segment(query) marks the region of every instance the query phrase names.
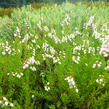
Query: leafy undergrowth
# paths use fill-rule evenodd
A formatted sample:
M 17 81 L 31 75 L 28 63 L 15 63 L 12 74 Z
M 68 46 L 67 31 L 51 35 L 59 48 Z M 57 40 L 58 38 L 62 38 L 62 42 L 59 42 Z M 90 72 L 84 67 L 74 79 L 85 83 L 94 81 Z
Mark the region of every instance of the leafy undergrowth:
M 109 107 L 108 100 L 109 102 L 109 35 L 108 12 L 109 8 L 103 8 L 91 7 L 87 8 L 86 6 L 82 5 L 76 6 L 68 3 L 61 5 L 47 8 L 45 7 L 38 11 L 35 10 L 29 6 L 27 8 L 23 7 L 24 8 L 18 10 L 13 14 L 11 19 L 7 18 L 1 18 L 2 24 L 0 27 L 0 34 L 1 38 L 0 43 L 0 108 L 5 109 L 69 109 L 108 109 Z

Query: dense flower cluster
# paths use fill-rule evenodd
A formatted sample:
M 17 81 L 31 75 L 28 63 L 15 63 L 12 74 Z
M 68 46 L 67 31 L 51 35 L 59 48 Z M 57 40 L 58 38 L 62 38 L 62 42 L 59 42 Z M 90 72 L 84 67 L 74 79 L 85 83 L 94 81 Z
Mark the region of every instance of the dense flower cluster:
M 44 87 L 45 91 L 49 91 L 50 89 L 49 85 L 51 84 L 48 82 L 47 83 Z
M 108 57 L 109 55 L 109 39 L 106 39 L 103 43 L 101 47 L 100 52 L 104 57 Z
M 6 43 L 1 43 L 1 46 L 3 49 L 1 54 L 3 55 L 7 55 L 8 54 L 9 55 L 14 51 L 16 50 L 9 45 L 9 42 L 6 41 Z M 14 54 L 13 52 L 12 56 Z
M 97 61 L 93 64 L 93 68 L 99 67 L 97 68 L 101 67 L 102 63 L 102 62 Z
M 94 16 L 92 16 L 88 19 L 90 20 L 85 24 L 86 28 L 87 28 L 93 25 L 94 23 Z
M 105 70 L 109 70 L 109 66 L 108 64 L 105 68 Z
M 73 56 L 72 59 L 76 64 L 79 64 L 80 58 L 80 56 Z
M 62 23 L 61 25 L 64 26 L 65 25 L 69 25 L 71 20 L 71 19 L 67 13 L 65 17 L 65 18 Z
M 22 40 L 22 43 L 24 43 L 24 42 L 29 40 L 30 36 L 29 34 L 26 34 Z
M 23 73 L 19 73 L 15 72 L 17 73 L 12 72 L 11 73 L 7 73 L 8 76 L 11 76 L 12 74 L 12 76 L 20 79 L 23 75 Z
M 52 59 L 54 64 L 55 63 L 61 64 L 60 59 L 57 55 L 57 57 L 55 56 L 57 53 L 55 49 L 47 43 L 43 43 L 42 48 L 44 50 L 44 54 L 42 54 L 43 59 L 46 60 L 48 58 Z M 65 54 L 65 53 L 64 52 L 64 54 Z
M 13 109 L 14 105 L 14 104 L 10 102 L 9 101 L 6 97 L 2 96 L 4 97 L 0 97 L 0 106 L 4 108 L 7 107 L 12 107 Z
M 36 61 L 33 55 L 32 57 L 31 57 L 24 62 L 23 69 L 27 69 L 30 65 L 35 65 L 33 64 L 37 65 L 40 65 L 40 63 L 38 60 Z M 36 68 L 31 66 L 30 68 L 32 71 L 36 71 Z
M 105 80 L 103 75 L 99 75 L 98 79 L 96 79 L 96 82 L 101 85 L 104 86 L 105 84 Z
M 20 30 L 17 26 L 16 31 L 14 34 L 14 37 L 18 37 L 21 38 L 20 31 Z
M 79 90 L 77 88 L 73 77 L 69 76 L 64 79 L 67 80 L 68 83 L 70 88 L 72 89 L 73 87 L 78 94 L 78 92 Z

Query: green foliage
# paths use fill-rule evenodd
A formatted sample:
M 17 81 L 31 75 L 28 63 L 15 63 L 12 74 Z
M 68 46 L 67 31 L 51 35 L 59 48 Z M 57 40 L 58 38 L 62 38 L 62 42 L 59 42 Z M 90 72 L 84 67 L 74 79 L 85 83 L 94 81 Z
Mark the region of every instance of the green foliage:
M 11 18 L 6 17 L 0 18 L 0 57 L 0 108 L 7 109 L 65 109 L 84 109 L 82 108 L 91 109 L 108 109 L 109 107 L 108 103 L 109 97 L 109 47 L 108 49 L 109 42 L 108 38 L 109 30 L 109 23 L 108 25 L 109 14 L 108 12 L 109 8 L 105 6 L 99 7 L 88 7 L 85 5 L 75 5 L 68 3 L 60 5 L 54 5 L 51 7 L 42 7 L 39 11 L 29 6 L 18 9 L 12 14 Z

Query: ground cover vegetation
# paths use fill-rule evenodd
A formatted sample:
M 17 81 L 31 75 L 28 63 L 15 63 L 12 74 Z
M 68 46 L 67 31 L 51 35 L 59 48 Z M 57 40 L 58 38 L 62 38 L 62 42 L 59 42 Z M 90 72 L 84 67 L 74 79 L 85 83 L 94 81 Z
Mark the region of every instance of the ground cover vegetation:
M 103 7 L 101 6 L 107 6 L 108 7 L 109 6 L 109 2 L 87 2 L 83 1 L 85 2 L 71 2 L 71 4 L 80 5 L 80 4 L 85 5 L 89 7 L 89 6 L 92 7 L 101 7 L 99 6 Z M 11 15 L 14 11 L 15 10 L 20 7 L 13 7 L 11 6 L 6 8 L 4 5 L 1 9 L 0 7 L 0 17 L 6 16 L 11 17 Z M 40 9 L 40 8 L 45 6 L 48 7 L 55 5 L 53 4 L 47 3 L 41 2 L 43 3 L 38 3 L 32 2 L 34 3 L 31 3 L 32 8 L 36 9 Z M 29 2 L 28 4 L 30 4 Z M 58 3 L 58 5 L 59 5 L 59 4 Z
M 93 7 L 80 4 L 76 5 L 69 3 L 65 3 L 60 5 L 54 5 L 50 7 L 43 7 L 36 11 L 31 5 L 17 9 L 12 13 L 11 18 L 5 16 L 0 19 L 0 108 L 3 109 L 109 109 L 109 51 L 109 8 L 106 6 L 101 6 Z

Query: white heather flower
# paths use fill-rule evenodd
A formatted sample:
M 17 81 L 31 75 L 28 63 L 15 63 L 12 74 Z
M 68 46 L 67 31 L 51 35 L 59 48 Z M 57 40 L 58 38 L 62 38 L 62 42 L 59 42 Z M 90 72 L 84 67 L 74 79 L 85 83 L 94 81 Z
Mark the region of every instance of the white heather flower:
M 22 42 L 23 44 L 24 42 L 29 40 L 30 36 L 29 34 L 26 34 L 23 39 Z
M 103 78 L 102 78 L 98 80 L 101 82 L 103 82 Z
M 2 104 L 2 101 L 0 99 L 0 104 Z
M 40 61 L 36 60 L 38 61 L 35 61 L 36 66 L 37 65 L 40 65 Z
M 16 35 L 18 34 L 14 33 L 14 37 L 18 36 Z
M 53 38 L 56 44 L 58 43 L 62 43 L 62 39 L 61 41 L 58 37 L 54 36 Z
M 7 106 L 9 104 L 6 100 L 4 104 Z
M 62 34 L 66 33 L 62 30 L 62 32 L 61 30 Z
M 48 33 L 48 35 L 51 39 L 52 37 L 52 33 Z
M 42 54 L 43 61 L 44 60 L 46 60 L 46 54 Z
M 105 45 L 103 45 L 101 49 L 101 52 L 106 51 L 104 52 L 109 52 L 109 46 Z
M 27 62 L 29 64 L 34 64 L 35 62 L 34 56 L 33 56 L 29 58 Z
M 99 75 L 99 76 L 96 80 L 97 83 L 103 86 L 105 85 L 104 75 L 103 77 L 103 75 Z
M 12 76 L 16 76 L 15 73 L 12 72 Z
M 45 77 L 45 73 L 43 72 L 39 74 L 41 75 L 39 76 Z
M 9 104 L 11 105 L 9 106 L 14 107 L 14 104 L 12 103 Z
M 65 58 L 66 53 L 64 52 L 66 51 L 59 51 L 59 56 L 63 56 Z
M 33 56 L 35 56 L 36 52 L 35 53 L 35 49 L 33 49 Z
M 40 46 L 38 45 L 36 45 L 36 49 L 40 49 Z
M 97 78 L 96 80 L 97 84 L 99 81 Z
M 94 16 L 92 16 L 88 19 L 90 20 L 86 23 L 85 27 L 86 25 L 86 30 L 90 25 L 91 27 L 94 21 Z
M 20 30 L 17 26 L 16 31 L 14 34 L 14 37 L 19 36 L 17 37 L 21 38 L 20 34 Z
M 49 83 L 48 81 L 44 87 L 45 91 L 49 91 L 50 89 L 49 85 L 51 84 Z
M 9 54 L 11 54 L 10 50 L 8 53 Z
M 67 42 L 68 41 L 67 37 L 63 36 L 61 41 L 63 42 Z
M 109 70 L 109 66 L 108 64 L 105 68 L 105 70 Z
M 10 103 L 6 97 L 2 97 L 0 101 L 0 105 L 3 107 L 7 107 L 8 106 L 12 107 L 15 106 L 11 104 L 13 103 Z
M 47 33 L 49 30 L 50 29 L 46 26 L 44 26 L 44 29 Z
M 20 73 L 21 76 L 23 76 L 23 73 Z
M 50 89 L 50 87 L 46 86 L 45 87 L 44 85 L 45 91 L 49 91 Z
M 23 68 L 24 70 L 30 66 L 28 64 L 24 64 Z
M 85 62 L 85 66 L 88 66 L 87 62 L 86 64 Z
M 73 54 L 75 54 L 79 52 L 80 50 L 84 50 L 84 48 L 82 48 L 81 44 L 80 46 L 76 46 L 73 50 Z
M 98 38 L 99 40 L 100 36 L 102 36 L 102 34 L 97 32 L 98 31 L 94 31 L 93 35 L 94 35 L 97 40 Z
M 73 56 L 72 59 L 75 63 L 79 64 L 80 58 L 80 56 Z
M 81 33 L 77 30 L 76 32 L 75 30 L 75 35 L 81 35 Z
M 34 40 L 32 40 L 33 43 L 37 43 L 36 42 L 35 38 Z
M 69 87 L 72 88 L 76 85 L 75 84 L 73 77 L 70 76 L 64 79 L 67 80 L 69 84 Z
M 2 52 L 2 55 L 6 55 L 6 52 Z
M 7 98 L 5 97 L 2 98 L 4 99 L 2 100 L 7 101 Z
M 23 75 L 23 73 L 19 73 L 15 72 L 17 73 L 12 72 L 8 74 L 11 75 L 14 77 L 21 78 Z
M 67 77 L 63 80 L 67 80 L 68 84 L 69 84 L 69 88 L 72 88 L 70 89 L 74 88 L 77 93 L 78 93 L 79 90 L 77 88 L 75 84 L 74 78 L 70 76 Z
M 32 99 L 33 98 L 36 96 L 32 95 Z
M 36 71 L 36 68 L 31 66 L 30 68 L 32 71 Z
M 68 39 L 70 40 L 75 38 L 75 35 L 74 34 L 70 34 L 69 36 L 68 34 Z
M 53 57 L 49 54 L 45 54 L 47 53 L 41 55 L 44 56 L 46 58 L 51 58 Z
M 87 50 L 82 51 L 84 52 L 84 54 L 88 53 L 85 51 Z
M 49 46 L 48 43 L 44 43 L 43 42 L 42 47 L 44 50 L 45 51 L 49 51 L 47 50 Z
M 17 26 L 16 31 L 16 32 L 20 33 L 20 30 Z
M 42 29 L 40 21 L 37 25 L 37 26 L 41 31 Z
M 53 57 L 53 63 L 56 63 L 61 64 L 59 57 Z
M 50 46 L 50 51 L 53 56 L 55 53 L 55 49 L 51 47 Z
M 79 91 L 76 87 L 76 91 L 78 94 Z
M 21 78 L 21 75 L 19 74 L 18 73 L 16 77 L 18 78 Z
M 102 45 L 100 51 L 100 55 L 101 53 L 104 57 L 108 57 L 109 55 L 109 38 L 105 40 Z
M 62 21 L 61 26 L 68 25 L 70 24 L 71 19 L 68 14 L 66 14 L 65 19 Z
M 50 82 L 47 82 L 47 85 L 50 85 Z
M 97 61 L 95 62 L 97 63 L 93 64 L 93 68 L 99 67 L 97 68 L 101 67 L 102 63 L 102 62 Z

